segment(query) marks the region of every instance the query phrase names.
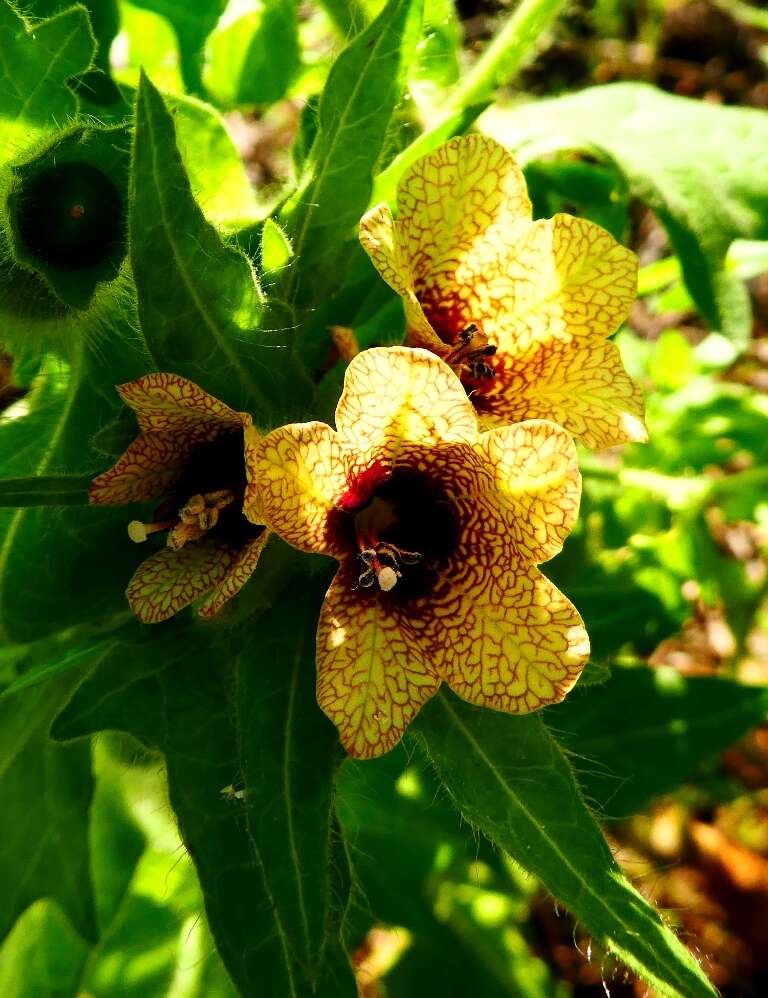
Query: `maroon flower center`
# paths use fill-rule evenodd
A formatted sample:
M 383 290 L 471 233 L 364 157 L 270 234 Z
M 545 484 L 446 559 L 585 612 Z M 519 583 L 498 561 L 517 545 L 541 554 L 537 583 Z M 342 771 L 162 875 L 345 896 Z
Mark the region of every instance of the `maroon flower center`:
M 194 447 L 187 458 L 171 493 L 157 508 L 152 522 L 148 524 L 133 520 L 129 527 L 129 536 L 137 542 L 143 541 L 151 533 L 166 532 L 167 547 L 178 549 L 207 535 L 214 537 L 224 545 L 239 548 L 262 532 L 264 528 L 250 523 L 242 513 L 242 506 L 246 485 L 243 430 L 236 430 Z
M 328 531 L 335 546 L 347 552 L 342 568 L 343 576 L 349 587 L 365 597 L 377 597 L 402 603 L 429 594 L 436 584 L 441 566 L 445 564 L 456 543 L 457 529 L 455 513 L 439 481 L 432 476 L 414 469 L 400 468 L 389 474 L 379 466 L 375 466 L 355 481 L 329 518 Z

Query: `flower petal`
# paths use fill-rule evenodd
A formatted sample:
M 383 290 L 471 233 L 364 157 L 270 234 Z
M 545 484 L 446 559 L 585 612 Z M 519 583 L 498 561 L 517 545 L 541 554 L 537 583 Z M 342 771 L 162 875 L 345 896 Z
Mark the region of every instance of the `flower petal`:
M 632 252 L 615 241 L 611 235 L 591 221 L 559 213 L 551 219 L 534 222 L 520 237 L 506 244 L 496 261 L 489 261 L 486 255 L 466 259 L 461 282 L 467 286 L 469 314 L 501 352 L 519 356 L 536 343 L 611 336 L 627 316 L 636 295 L 637 259 Z
M 387 204 L 382 203 L 372 209 L 363 216 L 360 225 L 360 241 L 381 276 L 403 299 L 410 345 L 427 348 L 442 356 L 450 351 L 450 346 L 442 341 L 430 325 L 416 296 L 414 279 L 407 248 L 403 246 L 400 230 Z
M 204 617 L 212 617 L 220 610 L 225 603 L 239 593 L 254 571 L 271 532 L 265 529 L 261 534 L 250 541 L 240 550 L 222 582 L 218 584 L 211 594 L 201 605 L 199 609 L 200 615 Z
M 141 432 L 112 468 L 98 476 L 92 482 L 89 493 L 91 503 L 99 505 L 120 505 L 136 501 L 158 498 L 172 486 L 186 457 L 196 445 L 214 439 L 225 430 L 249 427 L 252 418 L 247 414 L 236 412 L 187 379 L 163 372 L 147 375 L 135 381 L 118 386 L 117 390 L 124 402 L 136 412 Z
M 246 487 L 243 502 L 243 513 L 250 522 L 260 525 L 264 523 L 262 508 L 262 490 L 259 478 L 257 464 L 260 451 L 260 446 L 263 436 L 252 424 L 244 430 L 244 460 L 246 472 Z
M 444 598 L 434 606 L 435 622 L 433 626 L 434 660 L 441 676 L 459 696 L 472 703 L 512 713 L 528 713 L 548 704 L 561 701 L 576 682 L 589 655 L 588 637 L 580 616 L 568 599 L 534 566 L 513 566 L 500 569 L 489 586 L 489 565 L 478 562 L 448 589 Z
M 648 437 L 643 423 L 644 403 L 641 391 L 624 370 L 620 354 L 613 342 L 597 337 L 569 342 L 554 341 L 536 346 L 523 358 L 507 354 L 496 355 L 494 367 L 496 376 L 489 392 L 473 396 L 482 427 L 512 423 L 530 418 L 548 419 L 560 424 L 590 448 L 600 448 L 633 441 L 643 442 Z
M 522 172 L 514 159 L 503 146 L 483 135 L 471 134 L 452 139 L 415 163 L 403 177 L 398 190 L 398 223 L 402 248 L 416 283 L 417 293 L 451 283 L 458 263 L 491 237 L 509 236 L 510 229 L 531 219 L 531 206 Z
M 332 428 L 320 421 L 286 425 L 274 430 L 261 440 L 256 448 L 252 468 L 255 481 L 259 482 L 261 511 L 264 521 L 290 544 L 304 551 L 334 554 L 334 543 L 326 529 L 327 516 L 347 489 L 346 457 L 339 437 Z
M 170 373 L 156 372 L 119 386 L 117 390 L 124 402 L 136 412 L 141 431 L 161 430 L 173 433 L 185 433 L 197 425 L 203 433 L 203 428 L 220 430 L 223 425 L 230 425 L 234 428 L 249 425 L 251 420 L 247 414 L 237 412 L 206 392 L 192 381 Z
M 318 673 L 317 696 L 319 705 L 338 729 L 341 741 L 348 753 L 355 758 L 368 758 L 381 755 L 395 746 L 420 708 L 438 689 L 440 681 L 416 632 L 405 615 L 373 598 L 367 598 L 353 588 L 346 566 L 342 566 L 329 590 L 322 608 L 318 627 L 317 656 Z
M 163 548 L 144 561 L 135 572 L 125 593 L 134 614 L 143 623 L 157 623 L 167 619 L 223 582 L 231 571 L 237 559 L 238 551 L 219 545 L 214 540 L 207 538 L 175 550 Z
M 336 426 L 344 444 L 357 451 L 366 462 L 378 460 L 395 464 L 404 447 L 409 444 L 432 445 L 455 442 L 473 442 L 477 436 L 477 419 L 473 408 L 460 381 L 449 367 L 432 353 L 404 347 L 366 349 L 352 361 L 346 371 L 344 389 L 336 410 Z
M 89 488 L 90 503 L 97 505 L 122 505 L 133 502 L 155 499 L 165 494 L 177 479 L 184 459 L 190 448 L 167 434 L 151 432 L 141 434 L 134 440 L 112 468 L 94 478 Z
M 553 423 L 541 420 L 531 420 L 525 422 L 489 431 L 481 435 L 477 449 L 485 460 L 485 467 L 492 485 L 484 495 L 480 495 L 482 510 L 470 500 L 460 545 L 467 558 L 473 557 L 474 552 L 494 550 L 489 562 L 503 564 L 509 560 L 509 543 L 523 562 L 538 563 L 548 560 L 559 552 L 577 517 L 580 502 L 581 482 L 575 446 L 569 433 Z M 478 476 L 481 488 L 484 480 Z

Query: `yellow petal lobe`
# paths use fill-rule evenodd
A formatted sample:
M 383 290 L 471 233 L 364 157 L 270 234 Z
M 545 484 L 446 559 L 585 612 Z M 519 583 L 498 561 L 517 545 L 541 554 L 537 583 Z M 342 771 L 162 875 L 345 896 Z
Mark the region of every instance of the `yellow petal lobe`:
M 208 598 L 203 601 L 199 608 L 199 612 L 202 617 L 212 617 L 223 607 L 225 603 L 237 595 L 252 575 L 256 567 L 270 535 L 269 531 L 264 530 L 261 534 L 247 543 L 238 551 L 235 559 L 231 564 L 224 578 L 214 589 Z
M 304 551 L 334 554 L 333 541 L 327 536 L 326 521 L 329 513 L 347 490 L 346 457 L 337 434 L 326 424 L 318 422 L 285 425 L 271 432 L 256 445 L 253 463 L 254 480 L 258 483 L 260 508 L 265 522 L 290 544 Z
M 466 525 L 461 547 L 489 551 L 497 548 L 499 560 L 504 560 L 502 548 L 512 542 L 520 560 L 536 564 L 548 560 L 560 551 L 578 515 L 581 492 L 581 481 L 575 446 L 569 433 L 553 423 L 541 420 L 528 421 L 483 433 L 477 446 L 494 487 L 483 495 L 486 510 L 473 530 Z
M 344 389 L 336 410 L 337 429 L 346 446 L 357 451 L 366 462 L 381 460 L 394 465 L 407 444 L 430 446 L 442 443 L 475 441 L 477 434 L 477 419 L 473 408 L 460 381 L 449 367 L 431 353 L 406 347 L 370 348 L 359 354 L 347 368 Z
M 582 340 L 556 341 L 535 345 L 524 357 L 516 358 L 511 354 L 497 355 L 495 362 L 496 377 L 489 391 L 474 398 L 481 426 L 503 425 L 531 418 L 547 419 L 562 425 L 589 448 L 603 448 L 629 442 L 642 442 L 648 438 L 644 423 L 644 403 L 642 392 L 625 371 L 618 349 L 613 342 L 597 337 L 587 337 Z
M 186 545 L 180 549 L 164 548 L 147 559 L 138 567 L 125 593 L 133 612 L 142 623 L 152 624 L 166 620 L 223 582 L 237 560 L 237 551 L 220 545 L 208 538 Z
M 338 729 L 341 741 L 348 753 L 355 758 L 369 758 L 381 755 L 395 746 L 420 708 L 438 689 L 440 682 L 428 653 L 407 617 L 373 599 L 366 599 L 352 589 L 347 571 L 342 567 L 331 586 L 321 610 L 317 642 L 317 696 L 319 705 Z
M 435 663 L 441 676 L 459 696 L 472 703 L 512 713 L 528 713 L 563 699 L 577 680 L 589 656 L 589 641 L 581 617 L 567 598 L 534 566 L 519 565 L 502 568 L 491 586 L 485 577 L 491 566 L 478 562 L 456 581 L 436 612 L 439 625 L 433 628 Z

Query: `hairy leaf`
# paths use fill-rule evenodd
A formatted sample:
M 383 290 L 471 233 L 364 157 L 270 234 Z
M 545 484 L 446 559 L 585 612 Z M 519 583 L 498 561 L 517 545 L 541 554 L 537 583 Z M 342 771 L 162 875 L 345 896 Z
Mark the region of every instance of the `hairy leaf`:
M 377 19 L 349 44 L 333 65 L 320 101 L 318 130 L 305 164 L 299 187 L 283 209 L 282 219 L 293 245 L 296 262 L 287 272 L 284 285 L 286 299 L 306 308 L 326 299 L 340 286 L 356 237 L 356 227 L 369 202 L 372 188 L 372 176 L 381 153 L 391 115 L 402 94 L 405 73 L 411 61 L 419 37 L 424 0 L 389 0 Z
M 157 367 L 188 377 L 237 409 L 248 408 L 259 422 L 270 425 L 279 420 L 278 414 L 300 402 L 302 386 L 291 366 L 282 331 L 259 331 L 266 307 L 250 261 L 238 250 L 225 245 L 214 228 L 205 219 L 194 198 L 176 144 L 173 120 L 160 95 L 147 78 L 142 76 L 137 97 L 130 220 L 131 254 L 142 331 Z
M 7 0 L 0 0 L 0 148 L 4 157 L 13 158 L 27 146 L 55 130 L 77 113 L 78 103 L 74 93 L 65 85 L 68 79 L 87 70 L 90 66 L 94 55 L 95 43 L 85 7 L 77 6 L 32 26 Z
M 602 944 L 661 993 L 681 998 L 716 993 L 691 955 L 655 911 L 626 880 L 614 860 L 598 826 L 582 800 L 569 763 L 538 715 L 515 717 L 471 706 L 444 692 L 435 697 L 420 714 L 415 726 L 440 778 L 462 814 L 540 880 Z
M 547 712 L 547 722 L 568 750 L 574 753 L 574 762 L 579 772 L 579 781 L 586 794 L 610 817 L 621 817 L 641 811 L 653 797 L 670 790 L 694 774 L 698 768 L 764 720 L 768 711 L 768 692 L 719 677 L 685 677 L 669 668 L 655 670 L 638 667 L 615 669 L 609 681 L 583 695 L 575 695 Z
M 331 798 L 338 751 L 335 732 L 315 704 L 313 684 L 314 630 L 318 602 L 309 593 L 298 607 L 287 595 L 252 625 L 249 633 L 233 632 L 231 643 L 220 630 L 195 628 L 185 637 L 176 630 L 166 639 L 156 638 L 139 653 L 129 645 L 101 664 L 81 687 L 53 728 L 57 738 L 72 738 L 106 728 L 126 731 L 161 748 L 167 761 L 170 796 L 185 843 L 197 867 L 210 925 L 226 967 L 244 994 L 257 988 L 274 995 L 297 995 L 314 986 L 318 995 L 354 995 L 354 987 L 338 937 L 338 911 L 343 901 L 334 895 Z M 320 979 L 328 966 L 333 968 L 330 979 Z

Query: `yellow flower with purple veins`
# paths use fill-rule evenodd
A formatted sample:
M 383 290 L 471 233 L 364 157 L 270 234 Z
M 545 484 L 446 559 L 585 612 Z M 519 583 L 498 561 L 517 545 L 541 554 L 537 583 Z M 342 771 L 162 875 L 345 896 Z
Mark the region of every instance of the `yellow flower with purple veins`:
M 399 185 L 397 221 L 385 203 L 365 214 L 360 227 L 360 240 L 381 275 L 404 300 L 409 344 L 433 351 L 456 370 L 484 426 L 505 425 L 529 418 L 546 418 L 561 424 L 590 448 L 646 439 L 643 396 L 624 370 L 617 347 L 607 339 L 627 316 L 636 295 L 637 258 L 594 222 L 564 214 L 533 222 L 523 173 L 504 147 L 486 136 L 475 134 L 453 139 L 412 166 Z
M 578 611 L 535 566 L 558 553 L 577 516 L 581 485 L 572 436 L 551 422 L 536 419 L 479 433 L 475 411 L 456 373 L 431 352 L 405 347 L 366 349 L 350 362 L 336 413 L 336 430 L 321 422 L 296 423 L 273 430 L 256 447 L 254 469 L 260 483 L 261 512 L 265 523 L 298 549 L 334 556 L 341 564 L 325 598 L 319 619 L 317 653 L 319 704 L 337 727 L 346 750 L 355 757 L 375 757 L 394 747 L 420 708 L 445 681 L 468 702 L 514 713 L 526 713 L 562 699 L 576 681 L 588 656 L 588 639 Z
M 154 373 L 116 388 L 122 399 L 137 415 L 140 433 L 112 468 L 95 478 L 89 489 L 90 502 L 97 505 L 121 505 L 141 501 L 160 500 L 151 523 L 134 520 L 127 525 L 130 539 L 140 544 L 155 535 L 164 537 L 165 544 L 140 565 L 125 591 L 134 614 L 144 623 L 162 622 L 196 600 L 206 596 L 198 611 L 204 616 L 212 616 L 241 589 L 254 570 L 269 535 L 260 519 L 251 471 L 251 459 L 258 437 L 249 415 L 231 409 L 192 382 L 172 374 Z

